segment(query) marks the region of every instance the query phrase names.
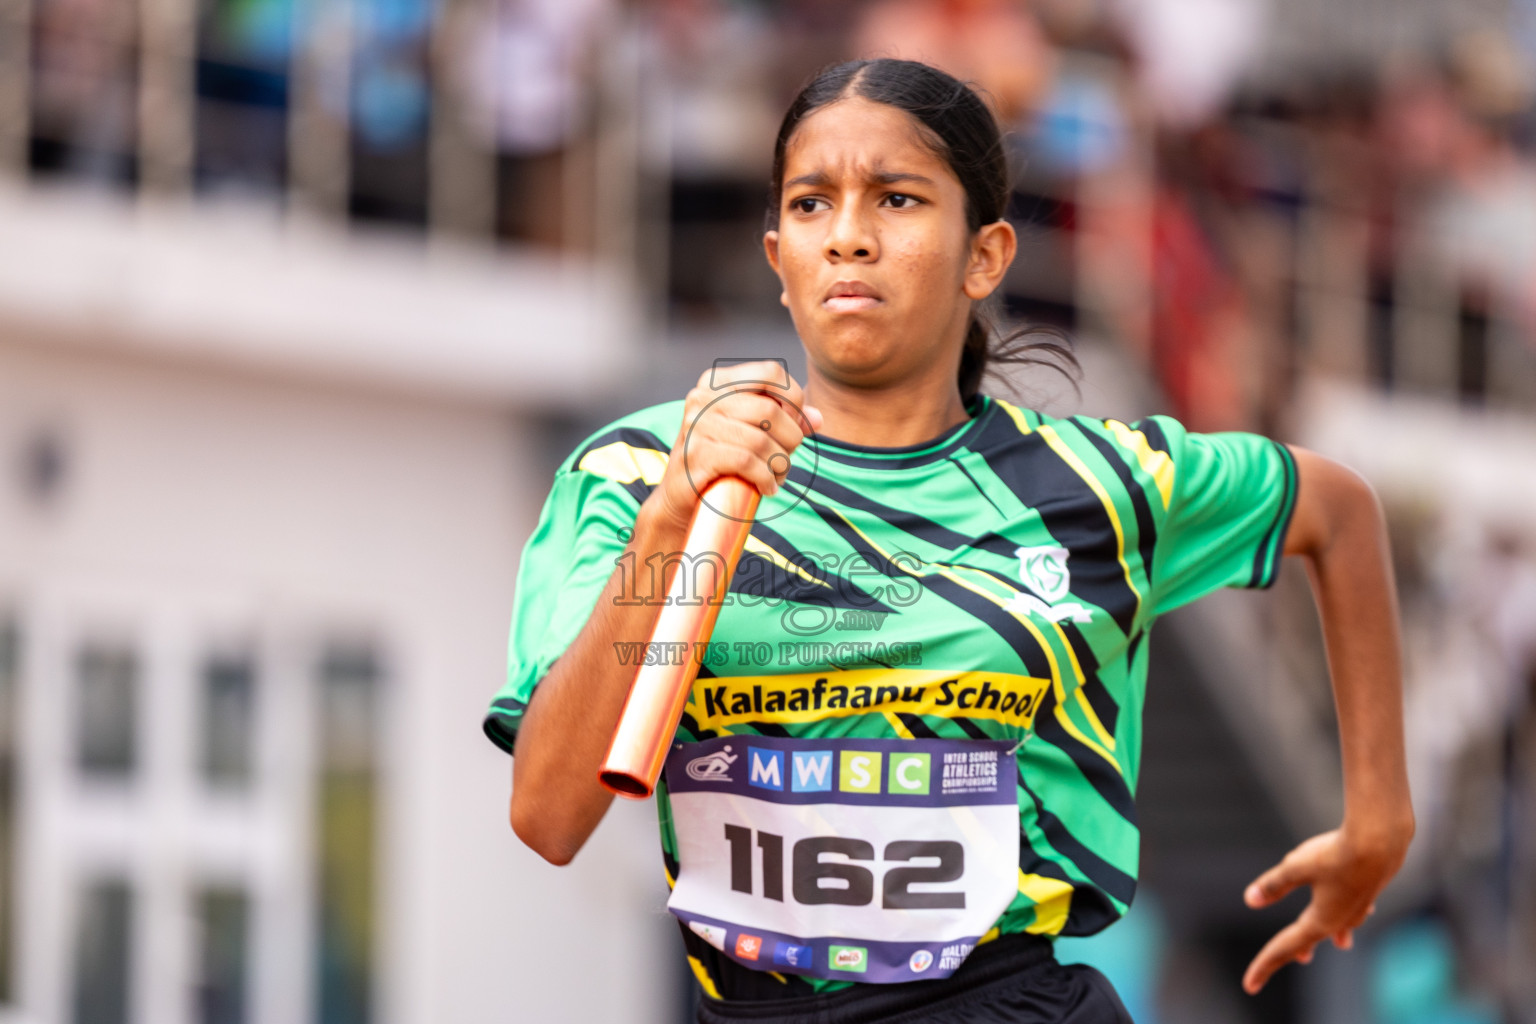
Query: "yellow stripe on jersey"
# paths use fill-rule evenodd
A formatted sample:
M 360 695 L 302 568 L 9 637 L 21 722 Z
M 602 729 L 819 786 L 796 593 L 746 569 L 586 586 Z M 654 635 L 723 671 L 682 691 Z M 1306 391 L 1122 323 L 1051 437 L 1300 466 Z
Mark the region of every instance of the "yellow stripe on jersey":
M 688 962 L 703 991 L 712 998 L 719 1000 L 721 996 L 717 987 L 700 960 L 696 957 L 688 956 Z
M 884 711 L 884 716 L 893 730 L 900 738 L 907 739 L 914 739 L 916 738 L 901 720 L 895 712 L 891 711 Z
M 1134 430 L 1121 421 L 1110 419 L 1104 422 L 1120 444 L 1132 451 L 1144 471 L 1153 478 L 1161 497 L 1164 509 L 1169 509 L 1176 470 L 1171 457 L 1165 452 L 1153 449 L 1147 437 L 1142 431 Z
M 961 586 L 993 602 L 1019 620 L 1033 635 L 1046 655 L 1052 675 L 1051 681 L 1057 700 L 1054 713 L 1058 721 L 1069 734 L 1102 757 L 1123 777 L 1123 771 L 1112 753 L 1114 742 L 1088 704 L 1082 690 L 1085 678 L 1075 652 L 1059 623 L 1051 624 L 1067 654 L 1074 672 L 1075 692 L 1093 730 L 1107 741 L 1108 750 L 1084 734 L 1070 718 L 1066 710 L 1067 696 L 1062 679 L 1062 671 L 1052 646 L 1030 618 L 1009 606 L 1009 601 L 1014 591 L 1010 590 L 1008 597 L 1002 597 L 981 586 L 976 586 L 957 576 L 953 570 L 967 570 L 987 584 L 997 584 L 995 577 L 969 566 L 938 566 L 934 571 Z
M 907 552 L 907 556 L 925 568 L 917 573 L 898 562 L 876 542 L 838 511 L 842 521 L 891 564 L 914 576 L 938 574 L 996 604 L 1019 620 L 1035 638 L 1046 655 L 1052 676 L 1050 683 L 1054 688 L 1057 700 L 1054 712 L 1058 721 L 1069 734 L 1106 760 L 1123 779 L 1124 773 L 1112 751 L 1114 742 L 1088 704 L 1080 689 L 1085 680 L 1079 661 L 1060 624 L 1052 625 L 1067 653 L 1072 666 L 1080 703 L 1095 732 L 1108 740 L 1109 749 L 1087 736 L 1071 719 L 1067 711 L 1067 696 L 1062 680 L 1062 672 L 1053 647 L 1030 618 L 1009 606 L 1010 598 L 1017 592 L 1010 589 L 1008 597 L 1000 596 L 983 587 L 977 586 L 959 577 L 953 570 L 967 569 L 989 585 L 997 585 L 996 579 L 988 574 L 972 567 L 939 565 L 923 562 Z M 1108 497 L 1094 483 L 1099 494 L 1108 504 Z M 1121 541 L 1121 565 L 1125 565 Z M 1029 722 L 1033 724 L 1033 708 Z
M 1091 727 L 1103 745 L 1110 751 L 1116 750 L 1115 739 L 1106 729 L 1089 702 L 1083 689 L 1079 687 L 1074 695 Z
M 977 946 L 993 941 L 998 938 L 1001 934 L 999 926 L 994 926 L 977 940 Z
M 1058 934 L 1066 923 L 1074 886 L 1068 882 L 1035 874 L 1027 874 L 1020 869 L 1018 891 L 1034 903 L 1035 920 L 1025 928 L 1026 932 L 1036 934 Z
M 820 579 L 806 571 L 803 567 L 792 562 L 774 548 L 749 533 L 744 549 L 768 560 L 786 572 L 795 574 L 809 582 L 830 589 L 831 585 L 826 580 Z
M 1123 777 L 1123 771 L 1112 753 L 1114 743 L 1086 700 L 1082 688 L 1085 678 L 1075 652 L 1059 623 L 1052 623 L 1053 628 L 1065 649 L 1074 672 L 1075 692 L 1091 726 L 1097 734 L 1107 740 L 1108 749 L 1084 734 L 1070 718 L 1067 712 L 1067 696 L 1063 682 L 1061 669 L 1052 647 L 1032 620 L 1009 606 L 1009 598 L 1001 597 L 982 587 L 974 586 L 958 577 L 945 566 L 936 570 L 942 575 L 969 590 L 994 602 L 1017 619 L 1031 632 L 1045 652 L 1052 674 L 1051 681 L 1057 700 L 1054 712 L 1056 719 L 1070 735 L 1102 757 Z M 996 584 L 995 578 L 971 567 L 957 566 L 952 568 L 970 570 L 987 583 Z
M 620 441 L 616 441 L 587 452 L 579 462 L 577 468 L 622 483 L 630 483 L 638 479 L 653 487 L 661 481 L 668 459 L 668 454 L 655 449 L 636 447 Z
M 1143 598 L 1132 579 L 1131 572 L 1125 558 L 1125 536 L 1118 512 L 1112 499 L 1092 472 L 1049 424 L 1042 425 L 1039 432 L 1049 445 L 1089 486 L 1100 500 L 1111 521 L 1117 540 L 1117 557 L 1123 571 L 1126 582 L 1136 599 L 1138 616 Z
M 1014 422 L 1021 434 L 1029 434 L 1033 432 L 1021 410 L 1004 400 L 993 398 L 994 402 L 1006 412 Z

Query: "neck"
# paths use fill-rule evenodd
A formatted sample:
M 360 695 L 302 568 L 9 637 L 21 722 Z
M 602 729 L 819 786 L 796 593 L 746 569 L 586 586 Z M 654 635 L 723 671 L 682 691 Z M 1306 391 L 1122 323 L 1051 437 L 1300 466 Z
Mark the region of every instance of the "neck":
M 952 370 L 945 376 L 929 375 L 922 379 L 908 380 L 878 387 L 853 386 L 820 373 L 814 365 L 808 365 L 805 390 L 806 401 L 820 410 L 823 417 L 821 435 L 849 443 L 877 447 L 901 447 L 920 443 L 942 435 L 969 420 Z

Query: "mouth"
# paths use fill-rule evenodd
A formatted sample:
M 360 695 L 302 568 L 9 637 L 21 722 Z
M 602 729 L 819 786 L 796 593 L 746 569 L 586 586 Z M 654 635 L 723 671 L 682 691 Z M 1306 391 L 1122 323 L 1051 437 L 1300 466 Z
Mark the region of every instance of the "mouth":
M 848 313 L 866 311 L 883 304 L 883 298 L 871 287 L 863 282 L 853 281 L 838 281 L 830 288 L 822 303 L 823 307 L 834 313 Z

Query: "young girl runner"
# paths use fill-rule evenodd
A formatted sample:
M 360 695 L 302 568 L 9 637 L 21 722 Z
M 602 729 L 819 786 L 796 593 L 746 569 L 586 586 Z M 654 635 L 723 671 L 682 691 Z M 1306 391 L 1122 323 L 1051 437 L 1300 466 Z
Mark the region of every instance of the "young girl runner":
M 484 723 L 489 737 L 515 756 L 511 822 L 519 837 L 554 864 L 571 861 L 611 802 L 596 775 L 702 488 L 724 473 L 745 477 L 764 497 L 708 649 L 657 794 L 664 865 L 689 962 L 703 991 L 701 1021 L 1113 1022 L 1129 1019 L 1106 979 L 1092 968 L 1057 964 L 1050 939 L 1097 932 L 1126 912 L 1135 891 L 1139 836 L 1134 812 L 1149 631 L 1157 616 L 1223 586 L 1269 587 L 1282 554 L 1306 559 L 1323 622 L 1341 729 L 1346 810 L 1340 828 L 1304 841 L 1244 894 L 1254 908 L 1309 886 L 1310 905 L 1256 955 L 1242 982 L 1250 993 L 1327 938 L 1344 948 L 1401 862 L 1413 830 L 1403 754 L 1397 620 L 1382 517 L 1371 489 L 1353 472 L 1314 454 L 1246 433 L 1194 434 L 1164 415 L 1130 423 L 1080 416 L 1056 419 L 978 392 L 990 337 L 976 306 L 997 288 L 1015 254 L 1003 148 L 992 115 L 970 88 L 921 63 L 874 59 L 824 70 L 791 104 L 776 142 L 766 252 L 807 355 L 803 387 L 772 362 L 713 368 L 685 398 L 629 414 L 589 438 L 562 464 L 518 572 L 507 681 Z

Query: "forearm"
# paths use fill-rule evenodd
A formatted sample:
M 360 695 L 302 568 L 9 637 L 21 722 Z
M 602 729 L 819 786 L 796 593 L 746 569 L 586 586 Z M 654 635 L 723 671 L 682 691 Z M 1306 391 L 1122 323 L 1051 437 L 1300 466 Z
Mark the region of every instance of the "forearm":
M 632 592 L 649 599 L 644 604 L 621 603 L 625 583 L 623 570 L 616 567 L 584 628 L 537 686 L 519 730 L 513 766 L 514 780 L 511 807 L 512 828 L 524 842 L 553 863 L 564 864 L 574 857 L 604 815 L 613 797 L 597 781 L 598 772 L 636 670 L 617 656 L 615 643 L 649 640 L 666 586 L 651 594 L 646 569 L 648 556 L 681 550 L 686 530 L 642 506 L 627 552 L 634 552 L 632 566 L 640 570 Z
M 1404 750 L 1401 648 L 1398 611 L 1387 535 L 1380 506 L 1368 485 L 1339 466 L 1303 479 L 1303 494 L 1310 483 L 1328 505 L 1325 523 L 1304 550 L 1321 619 L 1339 723 L 1345 791 L 1345 834 L 1368 848 L 1404 846 L 1413 829 Z

